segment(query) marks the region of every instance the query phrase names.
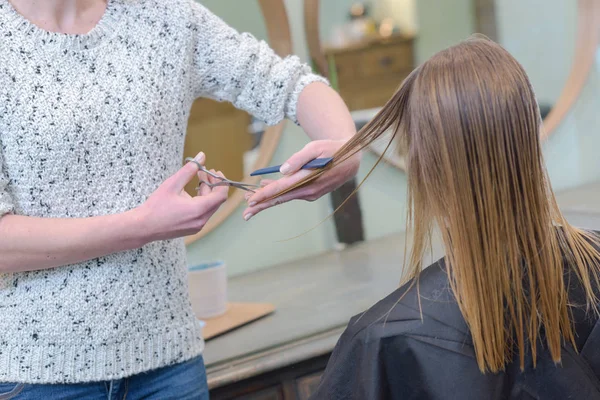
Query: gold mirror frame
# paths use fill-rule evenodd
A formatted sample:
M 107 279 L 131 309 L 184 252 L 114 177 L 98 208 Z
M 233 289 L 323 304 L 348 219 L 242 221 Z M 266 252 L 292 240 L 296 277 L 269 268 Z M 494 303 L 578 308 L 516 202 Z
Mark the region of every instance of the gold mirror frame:
M 543 122 L 544 128 L 541 133 L 542 141 L 555 131 L 573 106 L 580 94 L 586 82 L 595 61 L 596 52 L 600 43 L 600 0 L 578 0 L 577 32 L 575 53 L 570 72 L 557 101 Z M 320 0 L 304 0 L 304 20 L 307 42 L 310 56 L 320 73 L 324 76 L 328 75 L 328 64 L 325 56 L 320 38 L 319 19 L 320 11 Z M 405 166 L 402 161 L 389 158 L 388 163 L 404 170 Z M 376 154 L 381 155 L 378 151 L 372 149 Z
M 258 0 L 265 22 L 269 44 L 272 49 L 280 56 L 284 57 L 292 53 L 292 45 L 290 27 L 286 9 L 283 0 Z M 244 191 L 237 188 L 215 215 L 209 221 L 201 231 L 194 235 L 186 237 L 185 243 L 189 244 L 194 242 L 212 231 L 216 228 L 235 212 L 238 207 L 244 202 Z M 260 151 L 254 166 L 254 169 L 266 168 L 271 160 L 279 143 L 281 135 L 285 125 L 285 120 L 279 124 L 272 127 L 268 127 L 263 134 L 260 144 Z M 246 177 L 243 182 L 250 183 L 258 183 L 260 177 Z

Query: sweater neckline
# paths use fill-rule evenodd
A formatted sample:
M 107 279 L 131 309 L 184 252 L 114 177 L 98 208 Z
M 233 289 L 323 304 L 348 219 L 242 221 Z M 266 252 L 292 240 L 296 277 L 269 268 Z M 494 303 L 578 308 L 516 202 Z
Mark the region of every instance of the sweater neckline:
M 104 14 L 94 27 L 87 34 L 71 34 L 48 31 L 38 26 L 30 21 L 15 9 L 9 0 L 0 0 L 0 16 L 4 21 L 9 29 L 19 33 L 29 38 L 37 46 L 57 47 L 61 49 L 83 50 L 92 48 L 97 46 L 105 40 L 109 39 L 117 30 L 120 19 L 117 14 L 118 5 L 116 4 L 121 0 L 107 0 L 107 5 Z

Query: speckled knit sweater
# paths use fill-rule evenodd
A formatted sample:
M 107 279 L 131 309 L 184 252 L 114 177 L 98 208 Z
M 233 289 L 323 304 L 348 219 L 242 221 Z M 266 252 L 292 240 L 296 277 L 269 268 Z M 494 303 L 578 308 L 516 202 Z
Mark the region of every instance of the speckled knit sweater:
M 41 217 L 86 217 L 124 212 L 141 204 L 166 179 L 181 166 L 186 123 L 193 100 L 199 96 L 228 101 L 272 125 L 287 117 L 294 120 L 298 95 L 307 84 L 321 79 L 295 57 L 279 59 L 266 44 L 233 30 L 206 9 L 190 0 L 110 0 L 105 14 L 97 26 L 87 35 L 68 35 L 45 32 L 25 19 L 5 0 L 0 0 L 0 215 L 8 213 Z M 186 256 L 183 240 L 154 242 L 139 249 L 118 253 L 86 262 L 38 272 L 4 274 L 0 280 L 0 382 L 67 383 L 116 379 L 190 359 L 202 353 L 203 343 L 188 297 Z

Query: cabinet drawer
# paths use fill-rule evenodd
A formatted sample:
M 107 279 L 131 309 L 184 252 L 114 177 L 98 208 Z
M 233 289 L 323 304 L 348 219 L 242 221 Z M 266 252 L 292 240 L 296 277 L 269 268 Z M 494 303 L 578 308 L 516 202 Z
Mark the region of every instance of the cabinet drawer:
M 320 382 L 323 371 L 299 378 L 296 383 L 297 391 L 297 396 L 298 400 L 308 400 L 311 395 L 315 393 L 318 386 Z
M 339 79 L 356 79 L 379 76 L 402 71 L 413 68 L 414 60 L 412 46 L 407 43 L 399 43 L 401 44 L 386 45 L 362 49 L 357 51 L 340 54 L 335 56 L 335 63 Z
M 279 387 L 274 387 L 249 394 L 235 397 L 235 399 L 240 400 L 284 400 L 283 392 L 282 388 L 278 386 Z
M 339 82 L 339 93 L 351 111 L 379 107 L 384 105 L 393 95 L 402 82 L 412 70 L 405 70 L 395 73 L 366 79 L 344 80 Z
M 363 58 L 361 65 L 361 71 L 363 75 L 371 77 L 399 72 L 407 69 L 412 68 L 414 62 L 412 52 L 412 46 L 404 44 L 387 46 L 369 49 Z

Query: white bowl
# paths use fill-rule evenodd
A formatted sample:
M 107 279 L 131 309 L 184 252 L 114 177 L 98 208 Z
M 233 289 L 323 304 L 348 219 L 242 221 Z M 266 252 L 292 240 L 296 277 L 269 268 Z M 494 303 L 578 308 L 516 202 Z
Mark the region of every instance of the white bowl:
M 189 290 L 192 307 L 198 319 L 204 319 L 213 318 L 224 314 L 227 309 L 227 276 L 225 263 L 221 261 L 217 261 L 199 264 L 189 268 Z

